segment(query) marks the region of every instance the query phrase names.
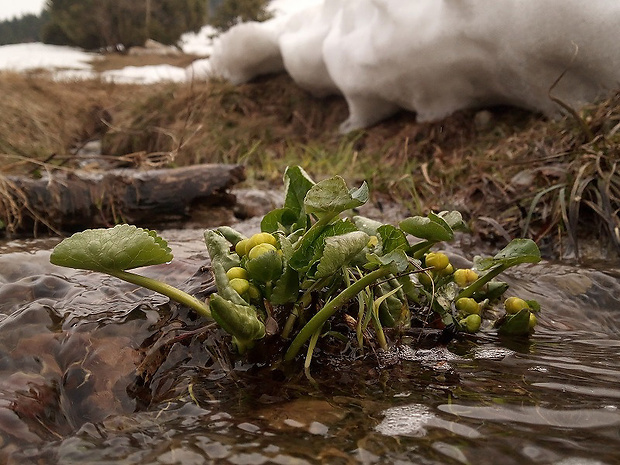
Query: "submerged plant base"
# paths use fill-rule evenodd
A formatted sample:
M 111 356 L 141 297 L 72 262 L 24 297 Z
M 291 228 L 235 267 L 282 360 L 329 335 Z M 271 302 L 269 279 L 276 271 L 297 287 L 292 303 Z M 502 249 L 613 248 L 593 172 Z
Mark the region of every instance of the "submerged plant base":
M 205 320 L 213 320 L 230 335 L 239 355 L 251 354 L 263 363 L 290 363 L 305 351 L 304 371 L 309 379 L 312 360 L 317 347 L 334 347 L 330 340 L 345 344 L 344 352 L 352 345 L 357 351 L 389 351 L 391 346 L 385 334 L 401 335 L 412 328 L 435 328 L 444 330 L 436 342 L 448 343 L 458 332 L 478 333 L 485 319 L 485 328 L 494 325 L 501 334 L 517 337 L 527 336 L 533 331 L 540 306 L 534 301 L 513 298 L 505 301 L 506 314 L 498 319 L 494 308 L 508 288 L 507 284 L 494 280 L 500 273 L 515 265 L 540 262 L 540 253 L 535 243 L 528 239 L 515 239 L 493 257 L 475 259 L 476 271 L 456 270 L 445 253 L 430 251 L 440 242 L 453 240 L 455 232 L 467 229 L 459 212 L 449 211 L 405 218 L 396 226 L 356 215 L 344 218 L 344 213 L 364 205 L 370 197 L 367 184 L 350 189 L 342 177 L 337 176 L 315 183 L 300 166 L 287 167 L 284 175 L 285 193 L 283 206 L 266 214 L 261 223 L 262 231 L 249 238 L 227 225 L 205 232 L 204 236 L 217 289 L 205 302 L 161 281 L 125 270 L 169 262 L 173 258 L 168 243 L 155 232 L 128 225 L 119 225 L 109 229 L 87 230 L 73 235 L 56 246 L 50 257 L 53 264 L 74 268 L 98 271 L 163 294 L 192 309 Z M 286 341 L 284 349 L 271 339 Z M 264 343 L 275 352 L 264 353 Z M 513 312 L 514 302 L 520 306 Z

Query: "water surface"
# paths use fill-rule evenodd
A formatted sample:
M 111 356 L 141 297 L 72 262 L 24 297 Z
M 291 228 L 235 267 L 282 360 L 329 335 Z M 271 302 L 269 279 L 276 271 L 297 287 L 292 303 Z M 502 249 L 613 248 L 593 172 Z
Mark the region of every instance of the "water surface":
M 0 462 L 10 464 L 198 464 L 209 463 L 262 464 L 351 463 L 612 465 L 620 461 L 620 273 L 617 268 L 590 268 L 548 263 L 521 267 L 507 275 L 512 293 L 539 300 L 543 308 L 537 333 L 528 341 L 503 340 L 492 334 L 453 342 L 448 347 L 429 350 L 399 349 L 400 364 L 381 369 L 373 357 L 357 361 L 337 360 L 312 370 L 318 385 L 313 387 L 302 375 L 286 379 L 282 371 L 241 362 L 226 363 L 225 348 L 191 311 L 169 303 L 166 298 L 99 274 L 55 267 L 48 262 L 52 242 L 24 241 L 3 246 L 0 257 Z M 166 232 L 176 257 L 172 263 L 143 271 L 199 295 L 213 288 L 201 231 Z

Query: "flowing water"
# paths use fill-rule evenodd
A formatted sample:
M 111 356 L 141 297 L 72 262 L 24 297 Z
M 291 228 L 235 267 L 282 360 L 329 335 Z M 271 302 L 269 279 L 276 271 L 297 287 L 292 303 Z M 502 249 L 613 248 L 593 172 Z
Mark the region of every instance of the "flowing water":
M 0 464 L 172 464 L 195 465 L 206 463 L 257 464 L 367 463 L 372 464 L 499 464 L 612 465 L 620 462 L 620 271 L 615 267 L 591 268 L 548 263 L 521 267 L 506 275 L 515 294 L 540 301 L 543 308 L 537 331 L 529 341 L 502 340 L 494 335 L 454 342 L 446 348 L 419 350 L 400 348 L 398 365 L 381 369 L 373 358 L 351 362 L 336 360 L 312 371 L 318 384 L 313 386 L 302 376 L 287 377 L 280 371 L 239 362 L 227 363 L 221 340 L 204 330 L 194 315 L 157 295 L 103 275 L 55 267 L 48 262 L 52 242 L 26 241 L 4 245 L 0 259 Z M 170 264 L 143 271 L 199 295 L 212 287 L 200 231 L 166 232 L 177 258 Z

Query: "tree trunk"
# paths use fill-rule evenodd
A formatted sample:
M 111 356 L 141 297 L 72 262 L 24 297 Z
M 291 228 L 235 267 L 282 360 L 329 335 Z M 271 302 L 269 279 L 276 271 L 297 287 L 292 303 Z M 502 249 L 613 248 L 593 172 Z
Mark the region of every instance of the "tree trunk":
M 226 190 L 246 178 L 242 165 L 226 165 L 206 164 L 182 168 L 150 170 L 116 169 L 100 173 L 87 171 L 57 172 L 37 180 L 18 176 L 8 176 L 0 178 L 0 218 L 5 222 L 8 232 L 22 232 L 34 229 L 41 224 L 56 232 L 66 232 L 96 227 L 104 227 L 124 222 L 144 227 L 161 227 L 172 222 L 181 222 L 191 220 L 193 211 L 213 207 L 233 207 L 236 198 Z

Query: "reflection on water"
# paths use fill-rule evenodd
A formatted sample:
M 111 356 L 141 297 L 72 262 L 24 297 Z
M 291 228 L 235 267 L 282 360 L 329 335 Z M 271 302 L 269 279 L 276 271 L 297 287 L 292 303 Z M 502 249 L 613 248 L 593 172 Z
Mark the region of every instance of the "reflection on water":
M 319 387 L 311 387 L 301 375 L 285 382 L 281 371 L 237 363 L 234 370 L 219 361 L 224 355 L 219 338 L 204 330 L 195 315 L 152 293 L 98 274 L 57 268 L 48 263 L 50 244 L 16 244 L 0 256 L 0 464 L 201 464 L 205 463 L 266 464 L 358 463 L 611 465 L 620 462 L 620 283 L 618 270 L 597 270 L 550 264 L 522 267 L 510 275 L 511 293 L 539 300 L 543 306 L 539 330 L 531 341 L 505 341 L 484 334 L 476 344 L 466 340 L 433 350 L 398 349 L 399 365 L 380 369 L 374 359 L 314 368 Z M 177 257 L 172 264 L 148 269 L 148 273 L 199 295 L 212 287 L 200 231 L 178 232 L 171 244 Z

